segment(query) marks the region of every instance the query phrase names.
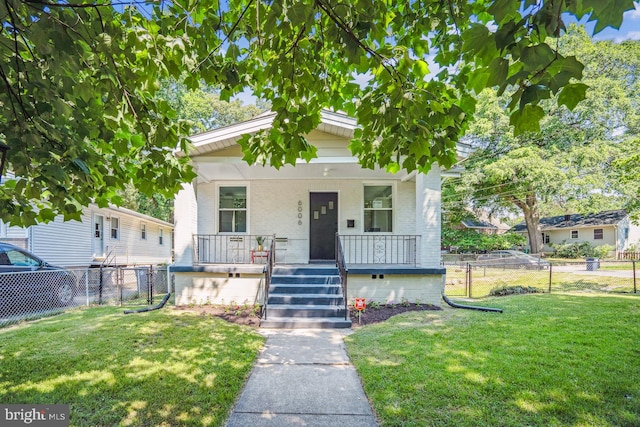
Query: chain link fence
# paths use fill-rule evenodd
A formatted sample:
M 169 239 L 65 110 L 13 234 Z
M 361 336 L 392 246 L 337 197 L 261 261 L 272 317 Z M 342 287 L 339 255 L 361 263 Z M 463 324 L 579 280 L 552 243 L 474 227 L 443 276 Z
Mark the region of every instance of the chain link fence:
M 466 262 L 458 262 L 446 265 L 447 271 L 445 290 L 446 296 L 455 296 L 477 298 L 508 293 L 543 292 L 547 293 L 572 291 L 618 293 L 638 293 L 638 261 L 612 261 L 589 258 L 584 261 L 554 261 L 536 266 L 528 266 L 492 263 L 487 264 L 480 261 Z
M 136 267 L 113 267 L 54 270 L 44 270 L 14 273 L 0 273 L 0 327 L 32 319 L 49 316 L 74 307 L 101 305 L 140 306 L 158 303 L 169 290 L 167 267 L 145 266 Z

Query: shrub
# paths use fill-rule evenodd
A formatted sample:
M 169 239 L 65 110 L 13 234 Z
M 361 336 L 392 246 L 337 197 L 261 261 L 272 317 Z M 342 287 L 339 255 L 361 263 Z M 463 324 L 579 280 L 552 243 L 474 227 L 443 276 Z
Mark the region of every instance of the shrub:
M 490 296 L 503 296 L 521 294 L 541 293 L 542 291 L 540 289 L 530 286 L 500 286 L 502 287 L 493 288 L 489 293 Z
M 612 245 L 593 246 L 590 242 L 566 243 L 564 240 L 562 244 L 553 244 L 551 245 L 554 250 L 553 256 L 560 258 L 583 258 L 588 257 L 605 258 L 609 256 L 609 253 L 615 249 Z
M 615 247 L 611 245 L 604 245 L 600 246 L 594 247 L 593 256 L 597 258 L 608 258 L 611 252 L 615 251 Z

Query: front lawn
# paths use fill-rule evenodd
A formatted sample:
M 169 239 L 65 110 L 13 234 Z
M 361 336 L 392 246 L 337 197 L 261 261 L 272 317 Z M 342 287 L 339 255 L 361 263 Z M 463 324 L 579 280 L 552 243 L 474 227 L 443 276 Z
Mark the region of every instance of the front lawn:
M 610 274 L 605 274 L 601 271 L 592 272 L 581 270 L 572 271 L 554 266 L 551 272 L 551 293 L 581 290 L 622 293 L 634 293 L 634 282 L 631 268 L 626 270 L 629 274 L 623 275 L 614 273 L 622 269 L 608 269 Z M 481 267 L 476 267 L 471 270 L 471 296 L 477 298 L 489 296 L 493 288 L 520 286 L 525 287 L 534 287 L 543 292 L 549 292 L 550 270 L 528 270 Z M 445 293 L 451 297 L 468 295 L 469 287 L 465 267 L 448 266 L 447 269 Z M 598 270 L 605 270 L 603 267 Z M 630 263 L 625 264 L 630 267 Z
M 584 295 L 536 294 L 474 301 L 473 305 L 483 305 L 504 308 L 503 314 L 451 309 L 440 311 L 405 313 L 384 323 L 363 327 L 345 339 L 349 353 L 362 379 L 365 390 L 383 426 L 594 426 L 640 426 L 640 297 L 616 295 Z
M 217 318 L 169 308 L 142 314 L 123 315 L 122 309 L 109 307 L 73 311 L 55 317 L 0 330 L 0 402 L 6 404 L 17 403 L 70 404 L 71 425 L 120 426 L 184 425 L 213 426 L 223 425 L 247 378 L 264 339 L 251 328 L 233 325 Z

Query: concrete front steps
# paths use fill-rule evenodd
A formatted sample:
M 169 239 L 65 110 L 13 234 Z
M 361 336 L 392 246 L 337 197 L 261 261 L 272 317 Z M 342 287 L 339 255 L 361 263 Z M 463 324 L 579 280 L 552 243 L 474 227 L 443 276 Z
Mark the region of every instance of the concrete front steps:
M 267 318 L 261 321 L 261 328 L 351 328 L 351 321 L 348 315 L 345 321 L 344 299 L 338 269 L 334 267 L 291 267 L 275 266 L 273 273 L 269 293 L 267 309 Z

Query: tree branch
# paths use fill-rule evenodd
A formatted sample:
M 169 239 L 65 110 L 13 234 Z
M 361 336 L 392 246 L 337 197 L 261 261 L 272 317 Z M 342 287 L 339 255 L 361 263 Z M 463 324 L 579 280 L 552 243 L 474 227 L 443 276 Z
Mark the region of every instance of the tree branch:
M 225 39 L 218 44 L 204 59 L 197 64 L 193 71 L 196 71 L 220 49 L 220 47 L 230 39 L 245 15 L 249 9 L 254 0 L 249 0 L 248 4 L 245 7 L 236 21 L 231 28 L 228 34 L 225 34 Z M 220 21 L 222 23 L 222 15 Z

